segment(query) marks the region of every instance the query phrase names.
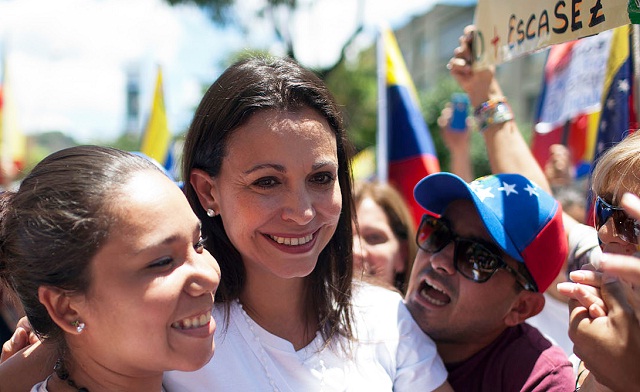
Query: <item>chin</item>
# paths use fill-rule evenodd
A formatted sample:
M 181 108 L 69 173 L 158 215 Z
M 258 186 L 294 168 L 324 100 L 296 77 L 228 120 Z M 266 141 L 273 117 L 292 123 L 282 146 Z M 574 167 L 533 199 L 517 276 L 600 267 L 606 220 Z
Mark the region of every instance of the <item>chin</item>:
M 171 370 L 175 370 L 187 372 L 190 372 L 198 370 L 207 364 L 213 357 L 214 353 L 212 351 L 207 353 L 197 354 L 193 352 L 188 353 L 188 355 L 185 360 L 180 363 L 175 365 Z

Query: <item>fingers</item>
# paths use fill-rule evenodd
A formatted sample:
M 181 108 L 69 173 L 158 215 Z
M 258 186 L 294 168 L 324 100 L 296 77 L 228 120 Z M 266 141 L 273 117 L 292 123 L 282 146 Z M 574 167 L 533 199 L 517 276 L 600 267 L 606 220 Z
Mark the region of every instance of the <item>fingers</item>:
M 21 318 L 20 319 L 15 327 L 17 328 L 19 327 L 24 329 L 28 334 L 28 340 L 30 345 L 40 341 L 29 322 L 27 317 L 25 316 Z
M 462 58 L 453 57 L 447 64 L 447 69 L 449 69 L 453 75 L 458 74 L 463 76 L 471 74 L 472 70 L 471 64 Z
M 26 346 L 28 346 L 29 340 L 28 332 L 22 327 L 17 327 L 12 336 L 11 339 L 4 343 L 2 347 L 2 351 L 0 355 L 0 364 L 6 360 Z
M 477 29 L 475 25 L 467 25 L 464 29 L 463 31 L 465 36 L 471 36 Z
M 600 269 L 609 274 L 617 276 L 635 285 L 640 285 L 640 261 L 637 257 L 617 254 L 606 253 L 602 255 L 600 263 Z
M 597 288 L 601 286 L 602 280 L 602 273 L 594 271 L 590 266 L 580 270 L 572 271 L 569 276 L 572 282 L 592 286 Z M 591 268 L 591 270 L 588 269 Z
M 453 56 L 447 65 L 447 68 L 453 72 L 451 73 L 458 73 L 462 75 L 465 75 L 471 72 L 471 64 L 473 59 L 471 51 L 471 44 L 473 37 L 473 32 L 476 27 L 471 25 L 466 27 L 463 34 L 459 39 L 459 46 L 454 49 L 454 54 Z
M 452 110 L 451 103 L 447 102 L 442 110 L 440 115 L 437 120 L 437 122 L 438 126 L 442 129 L 448 127 L 450 120 L 452 116 Z
M 587 310 L 590 317 L 594 318 L 606 316 L 608 309 L 605 302 L 599 295 L 597 288 L 591 286 L 569 282 L 562 282 L 557 285 L 558 292 L 574 301 L 574 306 L 576 307 L 580 306 Z
M 621 206 L 625 208 L 626 212 L 631 216 L 637 220 L 640 220 L 640 198 L 633 194 L 629 193 L 625 193 L 621 199 Z
M 25 316 L 26 317 L 21 317 L 16 326 L 16 327 L 20 327 L 24 328 L 27 332 L 32 332 L 32 328 L 29 322 L 27 317 Z

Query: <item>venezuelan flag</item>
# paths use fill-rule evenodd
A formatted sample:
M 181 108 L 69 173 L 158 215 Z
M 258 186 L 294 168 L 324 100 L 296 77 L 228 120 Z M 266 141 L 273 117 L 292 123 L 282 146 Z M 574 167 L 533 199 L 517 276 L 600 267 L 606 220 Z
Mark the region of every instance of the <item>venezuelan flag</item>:
M 630 54 L 631 38 L 631 25 L 627 25 L 614 29 L 603 89 L 602 108 L 597 134 L 595 138 L 595 145 L 592 149 L 592 160 L 595 161 L 603 152 L 620 141 L 632 130 L 637 128 L 633 89 L 634 82 L 633 73 L 633 58 Z
M 614 29 L 608 62 L 605 77 L 602 100 L 602 109 L 596 136 L 591 136 L 594 144 L 590 150 L 592 154 L 591 158 L 592 162 L 597 162 L 598 158 L 608 149 L 616 144 L 638 128 L 637 118 L 635 108 L 633 62 L 633 57 L 630 52 L 632 28 L 630 24 Z M 588 199 L 587 212 L 587 220 L 590 224 L 594 224 L 592 205 L 596 195 L 590 195 Z
M 140 151 L 158 162 L 163 166 L 165 165 L 169 151 L 171 139 L 171 134 L 169 130 L 163 96 L 162 79 L 162 73 L 159 67 L 151 111 L 143 137 Z
M 425 211 L 418 205 L 413 196 L 413 190 L 418 181 L 429 174 L 440 171 L 439 162 L 437 158 L 433 141 L 428 128 L 421 113 L 415 87 L 407 69 L 395 37 L 390 29 L 384 28 L 381 35 L 381 47 L 384 54 L 385 84 L 386 95 L 380 99 L 379 115 L 385 121 L 379 121 L 378 150 L 378 172 L 380 181 L 388 180 L 404 197 L 418 224 Z M 388 178 L 379 173 L 385 173 L 384 168 L 388 170 Z

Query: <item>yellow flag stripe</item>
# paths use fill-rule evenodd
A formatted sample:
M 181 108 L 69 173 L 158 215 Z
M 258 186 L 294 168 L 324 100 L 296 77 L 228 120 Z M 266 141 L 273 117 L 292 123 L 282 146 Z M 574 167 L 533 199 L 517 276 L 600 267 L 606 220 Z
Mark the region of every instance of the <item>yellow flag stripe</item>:
M 169 148 L 171 138 L 171 134 L 169 130 L 164 103 L 162 83 L 162 73 L 159 68 L 150 116 L 145 130 L 141 147 L 141 152 L 154 159 L 164 166 L 166 160 Z

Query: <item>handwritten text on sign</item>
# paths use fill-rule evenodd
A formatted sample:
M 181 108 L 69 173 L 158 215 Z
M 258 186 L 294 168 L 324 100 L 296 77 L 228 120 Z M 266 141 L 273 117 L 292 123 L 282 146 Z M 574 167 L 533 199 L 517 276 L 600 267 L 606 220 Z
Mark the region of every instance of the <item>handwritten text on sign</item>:
M 630 23 L 627 8 L 627 0 L 504 0 L 479 0 L 476 8 L 475 21 L 478 31 L 474 47 L 475 63 L 479 66 L 498 64 L 551 45 L 591 35 Z

